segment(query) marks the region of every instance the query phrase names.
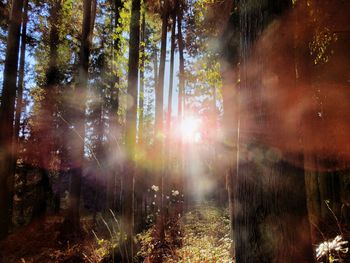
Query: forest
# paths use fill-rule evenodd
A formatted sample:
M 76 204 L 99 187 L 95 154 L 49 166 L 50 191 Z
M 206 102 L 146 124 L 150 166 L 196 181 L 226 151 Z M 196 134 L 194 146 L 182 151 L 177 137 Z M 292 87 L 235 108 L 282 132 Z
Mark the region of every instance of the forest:
M 111 262 L 134 263 L 265 263 L 350 262 L 349 242 L 350 238 L 350 0 L 0 0 L 0 263 L 106 263 Z

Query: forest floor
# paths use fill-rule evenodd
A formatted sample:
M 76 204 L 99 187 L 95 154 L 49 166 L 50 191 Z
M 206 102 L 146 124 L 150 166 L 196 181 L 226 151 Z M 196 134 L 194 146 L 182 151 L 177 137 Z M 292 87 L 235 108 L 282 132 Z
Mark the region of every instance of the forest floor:
M 184 216 L 180 217 L 175 226 L 170 223 L 167 227 L 166 234 L 167 246 L 160 248 L 150 240 L 152 233 L 151 229 L 138 235 L 141 245 L 139 252 L 145 259 L 145 262 L 186 263 L 229 263 L 233 261 L 230 255 L 231 240 L 230 235 L 229 219 L 227 210 L 222 209 L 206 205 L 192 207 Z M 174 231 L 177 231 L 174 238 Z M 155 260 L 157 256 L 159 259 Z
M 229 253 L 231 242 L 229 235 L 229 222 L 227 210 L 208 205 L 194 206 L 183 216 L 176 215 L 166 224 L 165 239 L 164 244 L 160 246 L 159 239 L 155 233 L 157 228 L 154 226 L 136 236 L 138 243 L 137 247 L 138 251 L 135 262 L 195 263 L 199 262 L 216 263 L 226 263 L 233 262 Z M 61 262 L 69 263 L 84 262 L 112 262 L 111 251 L 117 251 L 118 243 L 103 232 L 106 227 L 103 222 L 101 226 L 92 228 L 91 218 L 83 218 L 81 233 L 68 241 L 61 236 L 61 230 L 63 217 L 57 216 L 51 216 L 44 219 L 35 221 L 11 234 L 4 242 L 0 243 L 0 263 L 7 263 L 18 262 L 22 263 Z M 113 229 L 112 222 L 106 218 L 105 222 Z
M 95 242 L 89 233 L 92 227 L 90 220 L 83 219 L 81 224 L 82 228 L 78 235 L 75 236 L 68 239 L 62 236 L 62 228 L 63 216 L 48 216 L 42 219 L 34 221 L 28 225 L 16 230 L 14 233 L 9 235 L 5 240 L 0 243 L 0 263 L 43 263 L 64 262 L 68 263 L 83 262 L 90 262 L 84 259 L 91 256 L 85 254 L 93 250 L 95 246 Z

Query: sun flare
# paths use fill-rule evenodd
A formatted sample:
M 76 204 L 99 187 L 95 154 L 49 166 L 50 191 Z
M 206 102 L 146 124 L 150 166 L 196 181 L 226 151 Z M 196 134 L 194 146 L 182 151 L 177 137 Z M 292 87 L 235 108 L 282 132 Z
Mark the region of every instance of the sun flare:
M 181 137 L 186 141 L 190 142 L 194 142 L 198 143 L 201 139 L 201 131 L 200 133 L 201 120 L 192 116 L 188 116 L 190 117 L 186 117 L 182 122 L 180 126 Z

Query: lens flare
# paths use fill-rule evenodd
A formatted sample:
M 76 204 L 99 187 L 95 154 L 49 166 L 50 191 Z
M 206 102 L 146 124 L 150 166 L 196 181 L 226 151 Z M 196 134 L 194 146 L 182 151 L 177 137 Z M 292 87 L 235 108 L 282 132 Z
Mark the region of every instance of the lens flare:
M 200 128 L 201 120 L 197 118 L 190 116 L 188 117 L 186 117 L 182 122 L 180 126 L 180 130 L 182 138 L 186 141 L 191 142 L 196 142 L 196 143 L 200 142 L 201 138 Z

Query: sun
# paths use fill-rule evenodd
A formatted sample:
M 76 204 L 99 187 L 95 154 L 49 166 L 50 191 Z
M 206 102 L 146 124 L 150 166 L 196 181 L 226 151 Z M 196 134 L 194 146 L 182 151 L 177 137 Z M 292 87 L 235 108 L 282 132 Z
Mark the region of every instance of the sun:
M 187 116 L 189 117 L 185 117 L 181 123 L 180 128 L 181 136 L 185 141 L 192 142 L 196 142 L 196 143 L 200 142 L 201 138 L 200 125 L 201 127 L 201 120 L 192 116 Z

